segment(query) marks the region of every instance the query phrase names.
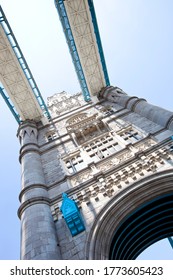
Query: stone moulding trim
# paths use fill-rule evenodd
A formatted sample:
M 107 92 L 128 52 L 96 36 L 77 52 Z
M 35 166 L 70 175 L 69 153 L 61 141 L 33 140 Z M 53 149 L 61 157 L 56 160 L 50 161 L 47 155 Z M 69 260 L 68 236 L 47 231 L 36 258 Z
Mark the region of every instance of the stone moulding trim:
M 129 99 L 126 102 L 124 106 L 124 108 L 130 109 L 129 108 L 127 108 L 128 107 L 128 105 L 131 100 L 135 99 L 136 101 L 138 100 L 138 97 L 134 96 L 129 97 Z M 137 100 L 136 99 L 137 99 Z M 131 109 L 130 110 L 131 110 Z
M 63 142 L 68 141 L 69 141 L 70 137 L 68 134 L 69 133 L 66 133 L 60 136 L 59 135 L 55 138 L 50 141 L 47 141 L 46 143 L 39 145 L 39 148 L 41 148 L 48 145 L 57 141 L 60 141 L 61 142 L 64 136 L 65 137 L 69 136 L 69 139 L 66 140 Z M 54 144 L 57 146 L 61 144 L 62 143 L 57 143 L 59 144 Z M 50 131 L 46 133 L 49 134 L 49 132 L 52 132 Z M 50 148 L 52 148 L 51 146 Z
M 150 176 L 139 181 L 134 183 L 121 191 L 114 196 L 100 212 L 95 219 L 87 238 L 86 245 L 85 249 L 86 259 L 96 260 L 107 259 L 109 258 L 109 250 L 115 231 L 119 226 L 124 219 L 126 217 L 144 203 L 148 202 L 159 196 L 165 195 L 173 192 L 173 169 L 165 171 L 150 175 Z
M 141 102 L 147 102 L 146 99 L 142 98 L 138 98 L 132 106 L 130 110 L 133 112 L 135 112 L 135 109 L 138 103 L 139 104 Z
M 19 153 L 21 154 L 23 149 L 29 146 L 36 146 L 39 150 L 39 148 L 38 144 L 34 143 L 30 142 L 32 143 L 28 143 L 22 146 L 20 149 Z
M 49 185 L 47 185 L 47 190 L 49 190 L 57 187 L 63 183 L 65 183 L 69 177 L 69 176 L 65 174 L 63 178 L 60 179 L 60 180 L 53 183 Z
M 32 189 L 38 188 L 42 188 L 43 189 L 48 190 L 47 186 L 43 184 L 33 184 L 28 186 L 23 189 L 22 190 L 19 195 L 19 200 L 21 203 L 22 196 L 28 191 Z
M 46 153 L 50 151 L 59 148 L 57 147 L 63 144 L 61 143 L 54 143 L 59 139 L 55 139 L 50 142 L 48 142 L 44 144 L 41 146 L 40 145 L 40 149 L 39 151 L 40 155 L 46 154 Z M 68 139 L 62 142 L 65 143 L 66 143 L 71 140 L 69 136 L 69 139 Z M 53 145 L 50 144 L 53 143 Z M 61 141 L 60 139 L 59 141 Z
M 21 164 L 22 158 L 25 154 L 26 154 L 30 152 L 32 152 L 36 153 L 40 155 L 40 151 L 36 149 L 32 148 L 27 150 L 26 150 L 21 153 L 19 157 L 19 161 Z
M 173 116 L 171 116 L 168 120 L 165 126 L 165 128 L 169 129 L 170 124 L 173 122 Z
M 152 137 L 153 135 L 153 137 L 156 136 L 161 133 L 166 131 L 168 129 L 162 128 L 160 129 L 155 132 L 150 133 Z
M 18 216 L 21 220 L 21 216 L 22 214 L 25 210 L 27 208 L 35 204 L 46 204 L 50 206 L 50 200 L 51 199 L 47 198 L 41 196 L 39 197 L 35 197 L 31 199 L 28 199 L 26 202 L 22 203 L 18 210 Z
M 55 124 L 55 123 L 60 121 L 64 119 L 66 119 L 66 115 L 69 114 L 69 115 L 72 114 L 70 115 L 75 114 L 73 113 L 77 110 L 80 112 L 84 111 L 86 108 L 87 106 L 87 109 L 94 106 L 95 104 L 94 104 L 89 103 L 85 104 L 81 106 L 77 107 L 69 112 L 67 112 L 59 116 L 55 117 L 51 119 L 52 123 Z M 39 128 L 42 129 L 46 126 L 42 126 L 42 127 Z
M 108 123 L 112 121 L 126 116 L 127 115 L 134 113 L 133 112 L 126 108 L 122 107 L 122 109 L 118 110 L 120 111 L 115 112 L 114 117 L 110 120 L 108 120 Z M 105 118 L 108 116 L 103 117 Z M 120 112 L 121 111 L 123 112 Z M 119 114 L 116 114 L 117 113 Z

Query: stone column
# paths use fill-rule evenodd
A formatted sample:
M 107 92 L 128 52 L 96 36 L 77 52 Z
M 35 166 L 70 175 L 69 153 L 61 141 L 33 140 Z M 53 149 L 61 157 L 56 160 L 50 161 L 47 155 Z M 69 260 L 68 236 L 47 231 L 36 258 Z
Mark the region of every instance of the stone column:
M 136 97 L 134 96 L 129 96 L 123 91 L 120 88 L 111 86 L 103 89 L 99 94 L 99 99 L 103 98 L 104 99 L 111 101 L 118 104 L 124 108 L 129 109 L 129 110 L 139 114 L 139 115 L 143 116 L 167 129 L 173 130 L 173 112 L 171 112 L 167 110 L 157 106 L 148 103 L 145 99 Z
M 21 172 L 22 190 L 19 197 L 21 202 L 21 205 L 18 211 L 18 214 L 21 220 L 21 259 L 61 259 L 59 249 L 57 245 L 58 244 L 54 221 L 50 209 L 50 202 L 44 176 L 39 149 L 37 142 L 37 135 L 38 133 L 36 124 L 31 121 L 26 121 L 19 126 L 18 135 L 21 145 L 20 154 Z

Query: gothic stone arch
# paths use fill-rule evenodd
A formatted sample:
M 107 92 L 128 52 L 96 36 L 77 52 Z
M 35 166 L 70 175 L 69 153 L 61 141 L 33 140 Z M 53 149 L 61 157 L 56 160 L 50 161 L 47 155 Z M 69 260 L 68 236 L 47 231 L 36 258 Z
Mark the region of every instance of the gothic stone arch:
M 150 176 L 140 181 L 135 183 L 122 191 L 109 201 L 107 205 L 103 208 L 96 218 L 88 236 L 86 244 L 86 259 L 97 260 L 109 260 L 110 247 L 116 230 L 127 216 L 132 213 L 142 205 L 164 195 L 173 193 L 173 168 Z

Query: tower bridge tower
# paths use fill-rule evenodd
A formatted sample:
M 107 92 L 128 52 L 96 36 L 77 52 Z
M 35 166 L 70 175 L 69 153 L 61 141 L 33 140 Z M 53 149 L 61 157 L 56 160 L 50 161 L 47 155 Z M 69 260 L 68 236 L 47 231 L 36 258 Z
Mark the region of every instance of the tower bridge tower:
M 139 253 L 154 242 L 172 235 L 172 161 L 173 141 L 172 137 L 173 121 L 173 113 L 149 104 L 143 99 L 128 96 L 121 89 L 114 87 L 108 87 L 98 94 L 98 102 L 85 103 L 81 94 L 71 96 L 65 92 L 58 93 L 48 99 L 48 107 L 52 117 L 51 123 L 45 126 L 31 122 L 25 122 L 20 125 L 18 133 L 21 143 L 20 159 L 22 166 L 22 191 L 20 195 L 21 203 L 18 214 L 22 221 L 22 242 L 21 255 L 22 259 L 40 259 L 44 258 L 71 259 L 135 259 Z M 73 207 L 69 206 L 75 202 L 78 208 L 77 217 L 73 212 Z M 68 196 L 69 202 L 62 197 L 63 192 Z M 48 252 L 43 252 L 46 247 Z M 53 253 L 49 253 L 52 247 Z
M 1 93 L 19 123 L 17 135 L 21 144 L 20 155 L 22 189 L 19 196 L 21 204 L 18 211 L 18 215 L 21 221 L 21 259 L 115 259 L 135 259 L 143 250 L 156 241 L 173 235 L 173 212 L 172 208 L 173 196 L 173 113 L 164 109 L 150 104 L 144 99 L 128 95 L 121 88 L 110 86 L 96 19 L 93 2 L 88 0 L 73 0 L 63 1 L 59 0 L 55 2 L 78 76 L 82 92 L 71 95 L 64 91 L 49 97 L 47 106 L 44 102 L 16 41 L 8 40 L 9 35 L 14 36 L 1 10 L 1 23 L 5 22 L 5 27 L 1 26 L 0 38 L 5 49 L 0 52 L 1 57 L 5 62 L 9 57 L 8 72 L 3 71 L 8 68 L 4 61 L 1 71 Z M 7 75 L 20 86 L 15 91 L 11 82 L 8 83 Z M 21 94 L 21 82 L 26 86 Z M 23 62 L 27 66 L 27 70 L 22 68 Z M 87 40 L 91 45 L 85 47 Z M 14 67 L 16 72 L 14 76 Z

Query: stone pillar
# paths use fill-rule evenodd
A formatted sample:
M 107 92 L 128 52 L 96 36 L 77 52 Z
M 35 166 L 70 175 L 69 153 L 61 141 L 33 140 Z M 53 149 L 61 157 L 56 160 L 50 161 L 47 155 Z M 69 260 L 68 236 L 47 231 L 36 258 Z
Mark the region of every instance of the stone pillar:
M 44 176 L 39 149 L 37 142 L 37 127 L 35 123 L 31 121 L 26 121 L 19 126 L 18 135 L 21 145 L 20 154 L 21 172 L 22 190 L 19 197 L 21 202 L 21 205 L 18 211 L 18 214 L 21 220 L 21 259 L 61 259 L 59 249 L 57 245 L 58 244 L 54 221 L 50 209 L 50 202 Z
M 99 99 L 103 98 L 118 104 L 124 108 L 129 109 L 129 110 L 139 114 L 139 115 L 143 116 L 167 129 L 173 130 L 173 112 L 171 112 L 165 109 L 153 105 L 148 103 L 145 99 L 136 97 L 134 96 L 129 96 L 123 91 L 119 88 L 110 86 L 103 89 L 99 94 Z

